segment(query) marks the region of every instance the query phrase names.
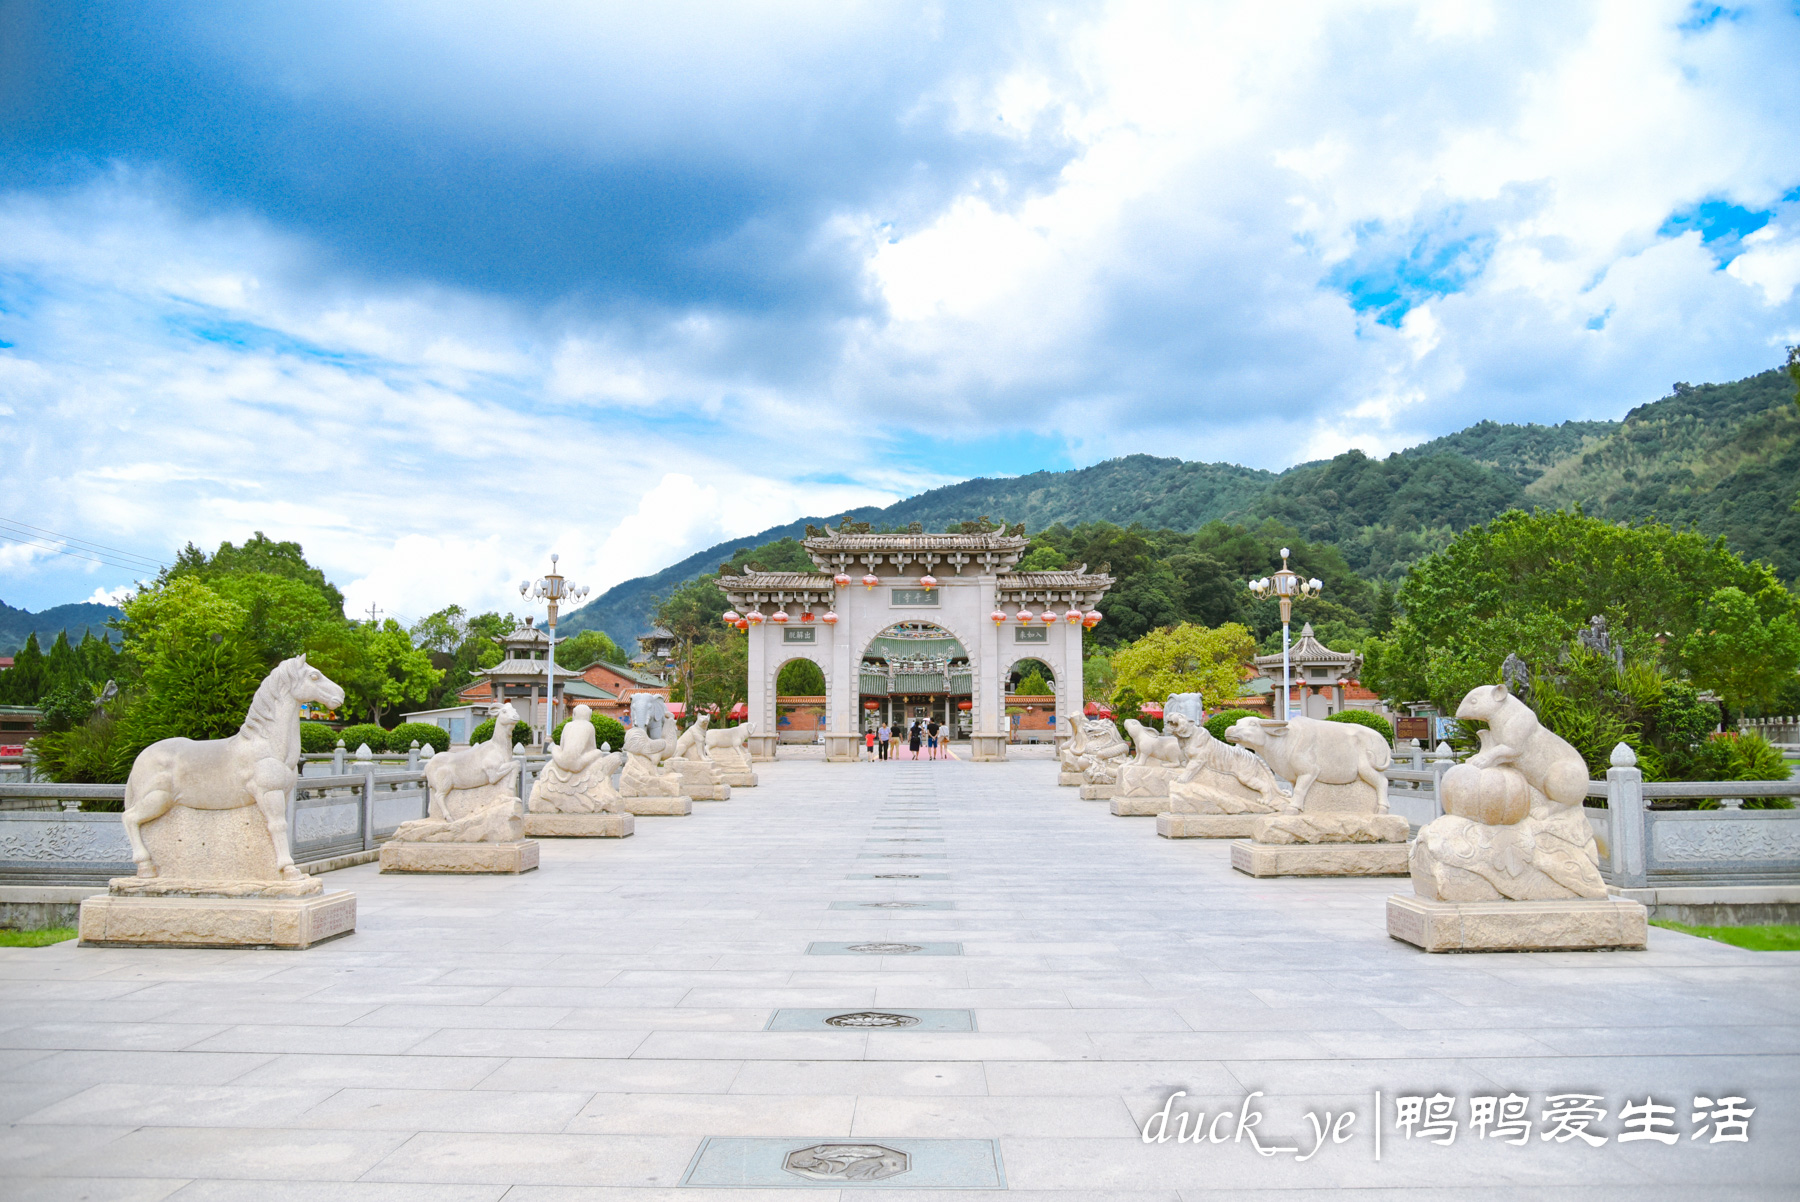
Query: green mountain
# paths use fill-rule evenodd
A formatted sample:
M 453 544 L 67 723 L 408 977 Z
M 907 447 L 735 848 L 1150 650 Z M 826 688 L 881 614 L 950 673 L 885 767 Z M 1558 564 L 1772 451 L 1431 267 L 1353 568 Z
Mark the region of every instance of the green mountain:
M 899 529 L 915 521 L 929 530 L 981 514 L 1024 524 L 1033 531 L 1099 521 L 1191 533 L 1216 520 L 1252 526 L 1274 520 L 1307 540 L 1335 544 L 1352 570 L 1371 580 L 1396 580 L 1415 559 L 1444 545 L 1454 534 L 1512 508 L 1581 506 L 1591 514 L 1615 520 L 1657 519 L 1724 537 L 1740 553 L 1769 560 L 1790 583 L 1800 576 L 1800 514 L 1793 507 L 1800 484 L 1800 418 L 1791 377 L 1779 368 L 1724 385 L 1675 385 L 1670 396 L 1631 410 L 1622 421 L 1572 421 L 1553 426 L 1484 422 L 1378 460 L 1357 450 L 1278 473 L 1137 454 L 1076 470 L 962 481 L 884 507 L 849 511 L 851 519 Z M 806 524 L 835 523 L 843 514 L 808 518 L 710 547 L 656 574 L 621 583 L 564 619 L 567 632 L 600 628 L 627 648 L 649 627 L 657 596 L 763 544 L 802 536 Z
M 84 634 L 90 632 L 97 638 L 112 638 L 116 644 L 118 636 L 107 629 L 107 621 L 124 616 L 118 607 L 93 603 L 74 603 L 55 606 L 36 613 L 12 607 L 0 601 L 0 655 L 11 655 L 24 645 L 30 634 L 36 632 L 41 646 L 47 649 L 60 632 L 67 631 L 71 643 L 79 643 Z

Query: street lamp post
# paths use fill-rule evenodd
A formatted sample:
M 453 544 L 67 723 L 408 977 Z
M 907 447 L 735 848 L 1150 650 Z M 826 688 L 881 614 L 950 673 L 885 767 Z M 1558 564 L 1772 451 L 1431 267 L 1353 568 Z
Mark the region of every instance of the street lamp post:
M 534 583 L 530 581 L 522 581 L 519 587 L 521 596 L 533 596 L 546 601 L 548 613 L 548 650 L 546 672 L 545 718 L 540 742 L 544 745 L 550 744 L 553 726 L 556 628 L 559 602 L 586 597 L 589 591 L 588 587 L 571 585 L 557 572 L 558 554 L 552 554 L 552 572 Z
M 1290 550 L 1284 546 L 1280 551 L 1283 560 L 1282 567 L 1272 576 L 1249 582 L 1246 587 L 1259 598 L 1264 599 L 1272 595 L 1279 599 L 1283 638 L 1283 678 L 1281 720 L 1287 722 L 1291 713 L 1290 627 L 1293 598 L 1317 595 L 1322 589 L 1322 582 L 1316 578 L 1303 580 L 1287 566 Z

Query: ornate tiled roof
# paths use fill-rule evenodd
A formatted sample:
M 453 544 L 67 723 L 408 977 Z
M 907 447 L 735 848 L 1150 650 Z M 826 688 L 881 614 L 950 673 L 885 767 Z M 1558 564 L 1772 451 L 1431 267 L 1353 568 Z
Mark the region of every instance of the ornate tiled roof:
M 1289 651 L 1290 662 L 1295 665 L 1341 666 L 1352 672 L 1361 663 L 1361 657 L 1353 653 L 1336 652 L 1326 647 L 1316 639 L 1312 626 L 1308 623 L 1303 626 L 1299 640 L 1292 644 Z M 1273 668 L 1279 670 L 1284 659 L 1280 653 L 1255 657 L 1254 663 L 1260 668 Z

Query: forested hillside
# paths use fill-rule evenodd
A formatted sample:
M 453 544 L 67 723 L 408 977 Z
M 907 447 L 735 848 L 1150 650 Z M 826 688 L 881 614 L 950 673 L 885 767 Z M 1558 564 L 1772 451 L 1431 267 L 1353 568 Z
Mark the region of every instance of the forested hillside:
M 31 633 L 37 634 L 41 645 L 48 646 L 65 630 L 72 642 L 79 643 L 84 636 L 91 633 L 95 638 L 111 638 L 116 644 L 119 635 L 109 634 L 107 623 L 123 615 L 117 607 L 93 603 L 73 603 L 51 607 L 35 614 L 23 609 L 14 608 L 0 601 L 0 654 L 11 655 L 24 645 Z
M 1218 521 L 1278 538 L 1282 529 L 1315 544 L 1332 544 L 1350 571 L 1371 582 L 1397 582 L 1417 558 L 1443 547 L 1460 531 L 1514 508 L 1582 506 L 1589 514 L 1615 520 L 1659 520 L 1726 537 L 1734 551 L 1770 561 L 1786 582 L 1800 577 L 1800 515 L 1793 508 L 1800 481 L 1800 414 L 1791 377 L 1779 368 L 1728 384 L 1675 387 L 1669 397 L 1632 409 L 1621 422 L 1573 421 L 1553 426 L 1483 422 L 1379 460 L 1356 450 L 1279 473 L 1138 454 L 1067 472 L 1040 472 L 1009 479 L 977 479 L 935 489 L 883 509 L 858 509 L 849 516 L 893 529 L 917 522 L 929 530 L 981 514 L 1026 525 L 1031 532 L 1096 523 L 1191 535 Z M 622 583 L 565 619 L 568 630 L 600 629 L 628 648 L 648 626 L 656 597 L 754 547 L 802 535 L 806 523 L 836 522 L 837 515 L 805 519 L 711 547 L 657 574 Z

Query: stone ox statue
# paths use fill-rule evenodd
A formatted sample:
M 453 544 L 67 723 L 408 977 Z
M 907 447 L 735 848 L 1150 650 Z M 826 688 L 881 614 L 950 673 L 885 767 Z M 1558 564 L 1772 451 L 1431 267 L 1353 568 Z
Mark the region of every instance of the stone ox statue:
M 1378 815 L 1388 813 L 1388 783 L 1384 772 L 1392 763 L 1392 752 L 1383 736 L 1364 726 L 1324 721 L 1296 716 L 1283 723 L 1245 717 L 1227 729 L 1226 739 L 1256 751 L 1277 776 L 1293 782 L 1290 809 L 1304 811 L 1308 791 L 1316 784 L 1347 785 L 1360 781 L 1374 790 Z
M 299 709 L 301 702 L 314 702 L 334 709 L 344 702 L 344 690 L 307 662 L 304 655 L 280 663 L 258 687 L 240 732 L 225 739 L 200 741 L 179 737 L 160 740 L 139 753 L 128 777 L 122 820 L 139 877 L 152 879 L 159 874 L 139 830 L 179 806 L 200 810 L 228 810 L 257 805 L 274 847 L 276 868 L 284 879 L 303 882 L 308 877 L 292 863 L 286 820 L 287 796 L 296 784 L 300 754 Z

